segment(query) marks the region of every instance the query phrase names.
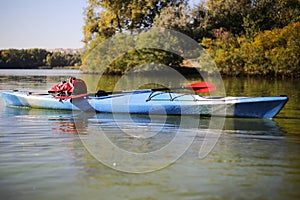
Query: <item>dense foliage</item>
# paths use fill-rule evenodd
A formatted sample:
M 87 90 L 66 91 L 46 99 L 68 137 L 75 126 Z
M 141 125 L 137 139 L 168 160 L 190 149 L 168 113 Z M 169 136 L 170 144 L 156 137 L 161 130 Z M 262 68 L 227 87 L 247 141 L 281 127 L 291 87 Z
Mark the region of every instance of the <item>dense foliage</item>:
M 86 51 L 83 57 L 83 70 L 91 72 L 101 72 L 117 74 L 122 74 L 137 66 L 152 63 L 157 63 L 169 66 L 177 66 L 181 63 L 182 59 L 180 56 L 163 50 L 164 48 L 157 49 L 153 48 L 147 48 L 148 45 L 141 45 L 146 47 L 138 49 L 136 47 L 139 39 L 135 37 L 140 31 L 147 30 L 152 27 L 155 17 L 160 14 L 163 9 L 169 7 L 175 7 L 186 4 L 187 0 L 135 0 L 131 1 L 119 0 L 115 1 L 107 0 L 88 0 L 89 4 L 85 12 L 86 16 L 84 30 Z M 154 40 L 149 41 L 154 44 L 151 46 L 160 45 L 160 41 L 155 36 L 147 35 Z M 109 43 L 106 39 L 112 38 L 113 42 Z M 145 38 L 148 36 L 140 36 Z
M 141 31 L 146 31 L 153 27 L 159 27 L 171 29 L 186 34 L 205 47 L 215 61 L 221 73 L 231 75 L 253 75 L 298 76 L 300 65 L 300 43 L 299 39 L 300 5 L 300 0 L 203 0 L 191 8 L 188 0 L 118 0 L 114 1 L 108 0 L 89 0 L 85 12 L 84 41 L 86 50 L 83 59 L 84 71 L 115 73 L 122 74 L 138 65 L 149 63 L 159 63 L 171 66 L 178 66 L 182 61 L 182 57 L 171 54 L 165 51 L 150 49 L 142 49 L 136 50 L 133 46 L 114 60 L 112 56 L 100 65 L 103 51 L 99 50 L 95 47 L 121 32 L 129 36 L 133 36 Z M 115 52 L 108 44 L 105 48 L 105 55 Z M 98 56 L 92 56 L 94 65 L 90 65 L 92 51 L 98 51 Z M 127 48 L 121 45 L 119 49 Z
M 214 59 L 222 74 L 239 75 L 261 75 L 284 76 L 300 75 L 300 23 L 298 22 L 285 27 L 282 29 L 267 30 L 259 33 L 252 39 L 248 39 L 244 36 L 234 36 L 227 32 L 224 33 L 214 40 L 207 38 L 203 39 L 202 45 L 208 48 L 209 53 Z
M 81 65 L 81 55 L 77 53 L 77 54 L 64 53 L 60 52 L 50 52 L 44 49 L 8 49 L 6 50 L 0 50 L 0 68 L 9 69 L 17 69 L 21 68 L 26 69 L 34 69 L 42 67 L 46 67 L 50 68 L 55 67 L 72 66 Z

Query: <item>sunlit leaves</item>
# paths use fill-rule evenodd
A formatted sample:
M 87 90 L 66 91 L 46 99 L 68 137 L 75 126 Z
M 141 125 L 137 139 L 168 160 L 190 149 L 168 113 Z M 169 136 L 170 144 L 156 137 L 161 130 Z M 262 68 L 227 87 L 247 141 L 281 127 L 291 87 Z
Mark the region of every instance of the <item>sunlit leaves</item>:
M 243 37 L 236 37 L 232 36 L 225 40 L 221 38 L 215 39 L 217 40 L 205 39 L 202 43 L 213 58 L 222 74 L 232 74 L 237 75 L 241 74 L 254 75 L 290 76 L 300 76 L 300 22 L 284 27 L 283 29 L 275 29 L 271 31 L 265 31 L 257 34 L 253 40 L 248 40 Z

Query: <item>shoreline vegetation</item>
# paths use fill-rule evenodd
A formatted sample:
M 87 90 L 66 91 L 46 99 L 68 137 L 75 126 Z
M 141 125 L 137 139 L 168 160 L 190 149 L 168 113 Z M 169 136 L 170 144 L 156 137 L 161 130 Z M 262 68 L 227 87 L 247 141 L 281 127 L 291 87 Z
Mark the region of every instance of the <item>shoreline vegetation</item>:
M 143 73 L 158 72 L 162 66 L 169 66 L 185 75 L 192 76 L 200 72 L 210 74 L 215 72 L 208 70 L 212 60 L 222 76 L 257 76 L 281 78 L 291 77 L 300 78 L 300 0 L 283 1 L 265 0 L 211 0 L 201 1 L 192 7 L 187 0 L 163 0 L 126 1 L 94 0 L 88 2 L 84 12 L 85 22 L 83 29 L 84 36 L 83 40 L 84 48 L 77 52 L 57 51 L 51 51 L 44 49 L 12 49 L 0 50 L 0 69 L 17 69 L 64 68 L 79 69 L 84 73 L 96 73 L 121 75 L 130 72 Z M 168 40 L 159 39 L 146 32 L 152 28 L 163 28 L 187 35 L 206 50 L 211 59 L 204 59 L 194 54 L 188 58 L 199 62 L 199 69 L 193 69 L 181 56 L 162 50 L 147 48 L 139 49 L 135 47 L 137 35 L 142 38 L 140 45 L 147 47 L 150 42 L 153 46 L 170 45 L 175 47 L 174 52 L 182 52 L 181 45 L 185 41 L 173 40 L 172 44 L 161 42 Z M 120 56 L 112 57 L 123 49 L 127 49 L 125 53 Z M 113 38 L 114 44 L 106 43 Z M 137 66 L 144 66 L 143 70 L 137 69 Z M 99 48 L 103 43 L 107 45 Z
M 63 50 L 64 49 L 51 50 L 34 48 L 32 49 L 6 49 L 0 50 L 0 69 L 48 69 L 62 67 L 66 68 L 70 68 L 71 66 L 75 68 L 81 65 L 81 55 L 82 53 L 80 49 L 76 50 L 77 49 L 71 50 L 73 49 Z

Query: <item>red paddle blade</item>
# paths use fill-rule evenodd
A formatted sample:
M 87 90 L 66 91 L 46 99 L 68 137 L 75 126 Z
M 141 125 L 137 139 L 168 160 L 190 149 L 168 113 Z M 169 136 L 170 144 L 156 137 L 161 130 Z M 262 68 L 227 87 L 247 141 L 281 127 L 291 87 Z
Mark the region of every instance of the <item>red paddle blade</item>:
M 189 89 L 194 91 L 195 92 L 204 93 L 208 92 L 212 92 L 216 90 L 216 86 L 213 83 L 209 82 L 199 82 L 195 83 L 185 86 L 185 89 Z

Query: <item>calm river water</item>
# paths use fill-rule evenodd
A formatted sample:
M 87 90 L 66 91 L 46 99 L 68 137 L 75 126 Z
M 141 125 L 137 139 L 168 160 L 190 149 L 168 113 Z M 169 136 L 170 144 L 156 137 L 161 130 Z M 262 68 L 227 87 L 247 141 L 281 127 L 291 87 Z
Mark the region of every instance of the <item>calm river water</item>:
M 210 118 L 203 118 L 198 128 L 191 126 L 179 126 L 181 120 L 179 116 L 165 118 L 157 116 L 131 116 L 132 120 L 128 120 L 126 116 L 120 116 L 115 119 L 110 114 L 97 114 L 85 117 L 85 121 L 81 123 L 80 128 L 75 121 L 76 113 L 64 111 L 57 111 L 34 109 L 6 108 L 0 97 L 0 199 L 26 199 L 31 200 L 66 199 L 128 199 L 132 200 L 143 199 L 287 199 L 300 199 L 300 87 L 299 80 L 276 80 L 252 78 L 225 78 L 224 83 L 227 96 L 263 96 L 284 94 L 289 96 L 289 101 L 277 117 L 271 120 L 267 119 L 226 119 L 223 128 L 214 130 L 207 136 L 200 130 L 210 130 L 208 123 Z M 182 136 L 183 140 L 196 132 L 193 142 L 180 158 L 170 165 L 149 173 L 128 173 L 115 170 L 96 159 L 81 141 L 91 136 L 100 127 L 106 130 L 110 139 L 123 148 L 136 149 L 140 152 L 153 150 L 159 148 L 164 142 L 179 132 Z M 117 82 L 117 77 L 102 77 L 100 81 L 98 76 L 94 75 L 80 75 L 78 71 L 72 70 L 0 70 L 0 90 L 12 89 L 27 90 L 46 92 L 52 85 L 72 75 L 80 77 L 86 81 L 89 88 L 95 88 L 100 83 L 100 89 L 112 90 L 112 83 Z M 135 137 L 123 137 L 123 131 L 138 134 L 151 130 L 153 133 L 160 132 L 159 136 L 150 137 L 137 143 Z M 218 141 L 206 157 L 199 158 L 198 154 L 201 146 L 205 139 Z M 126 159 L 116 156 L 114 166 L 126 164 Z M 97 147 L 102 154 L 111 153 L 107 146 Z M 163 159 L 153 159 L 154 163 L 158 164 L 170 155 L 164 155 Z M 135 77 L 138 81 L 142 82 L 152 77 Z M 144 165 L 144 161 L 135 160 L 135 166 Z M 192 117 L 187 120 L 193 121 Z

